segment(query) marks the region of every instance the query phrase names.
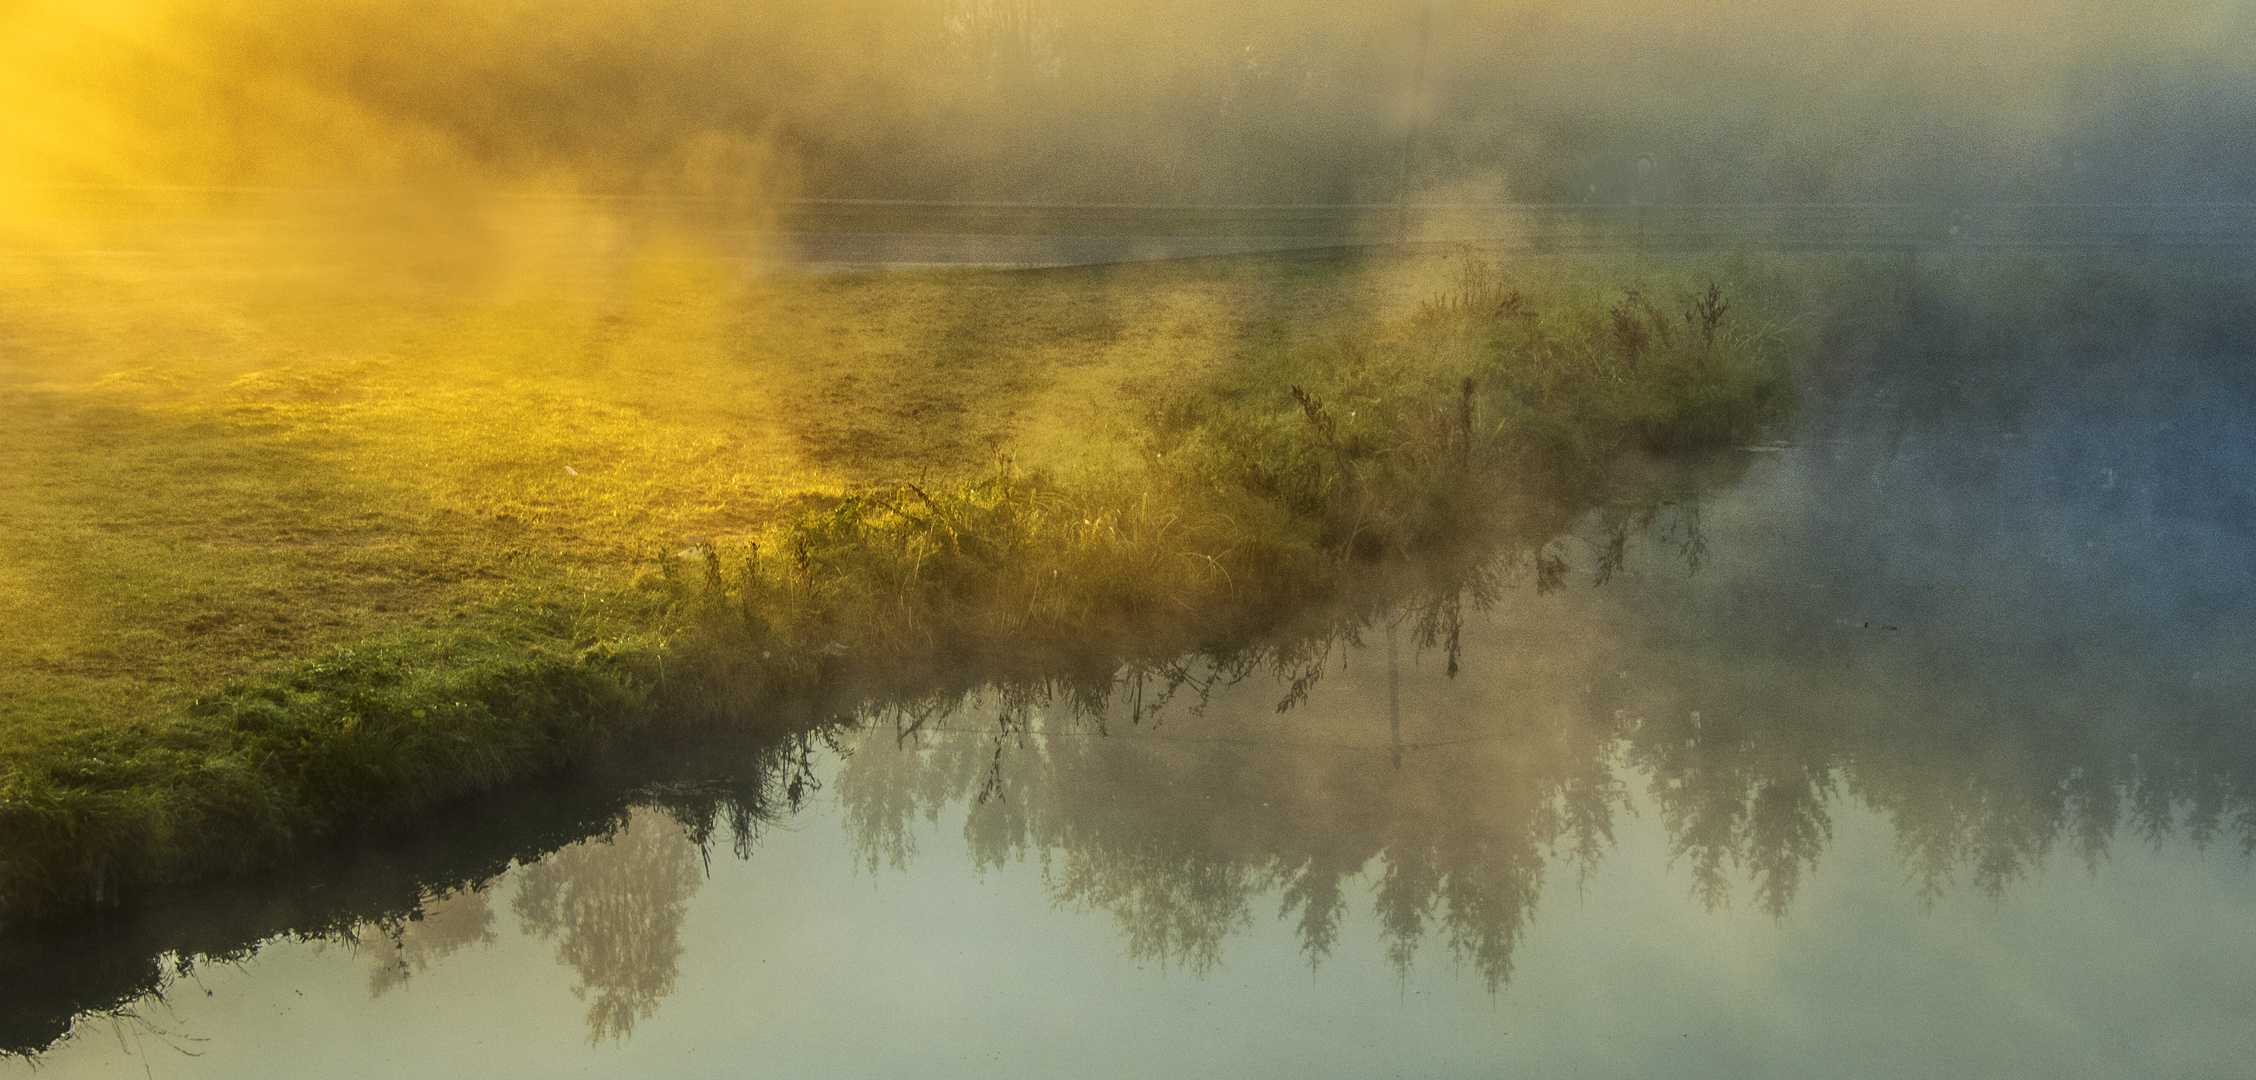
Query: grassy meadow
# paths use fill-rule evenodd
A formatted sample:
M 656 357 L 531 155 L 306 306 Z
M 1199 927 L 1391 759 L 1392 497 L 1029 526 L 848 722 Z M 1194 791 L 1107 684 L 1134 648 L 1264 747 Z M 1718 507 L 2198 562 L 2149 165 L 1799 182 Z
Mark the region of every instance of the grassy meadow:
M 1348 567 L 1398 559 L 1541 503 L 1541 490 L 1630 454 L 1746 439 L 1780 404 L 1776 344 L 1701 278 L 1629 282 L 1603 267 L 1495 268 L 1465 252 L 1400 258 L 1215 260 L 1042 271 L 927 271 L 831 278 L 766 275 L 687 245 L 650 239 L 625 256 L 398 265 L 400 250 L 289 249 L 198 235 L 192 243 L 139 235 L 134 251 L 23 243 L 0 256 L 0 924 L 84 907 L 160 884 L 267 865 L 309 840 L 403 815 L 567 760 L 660 714 L 757 714 L 759 702 L 847 671 L 1006 661 L 1064 641 L 1093 664 L 1273 623 L 1339 586 Z

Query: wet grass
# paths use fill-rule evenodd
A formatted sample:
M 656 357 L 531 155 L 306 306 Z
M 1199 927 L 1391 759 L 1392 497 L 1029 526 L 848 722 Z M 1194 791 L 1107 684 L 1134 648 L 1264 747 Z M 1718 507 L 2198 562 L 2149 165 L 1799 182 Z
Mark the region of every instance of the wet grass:
M 746 278 L 714 260 L 660 251 L 588 280 L 513 280 L 445 295 L 337 287 L 327 276 L 112 269 L 22 256 L 7 269 L 5 425 L 0 425 L 0 734 L 0 924 L 108 904 L 161 884 L 268 865 L 312 840 L 400 821 L 454 798 L 573 759 L 665 715 L 756 714 L 764 697 L 849 677 L 911 678 L 952 664 L 1100 666 L 1280 623 L 1368 566 L 1466 539 L 1509 520 L 1549 528 L 1538 508 L 1628 453 L 1728 442 L 1763 422 L 1778 405 L 1777 351 L 1731 318 L 1700 328 L 1695 288 L 1554 283 L 1505 306 L 1466 284 L 1464 265 L 1241 260 L 1041 273 L 937 273 L 808 280 Z

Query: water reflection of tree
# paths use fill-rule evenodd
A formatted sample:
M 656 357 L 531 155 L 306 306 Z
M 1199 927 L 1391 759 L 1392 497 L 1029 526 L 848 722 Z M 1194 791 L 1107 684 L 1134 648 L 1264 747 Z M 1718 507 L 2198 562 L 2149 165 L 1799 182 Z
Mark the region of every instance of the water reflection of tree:
M 1890 820 L 1907 877 L 1929 901 L 1958 884 L 1996 897 L 2057 850 L 2095 868 L 2124 834 L 2155 842 L 2177 835 L 2200 847 L 2234 836 L 2245 852 L 2256 842 L 2256 733 L 2246 722 L 2248 692 L 2230 685 L 2199 695 L 2171 685 L 2168 672 L 1926 627 L 1920 635 L 1889 635 L 1876 643 L 1749 641 L 1722 634 L 1642 644 L 1623 688 L 1606 690 L 1602 704 L 1619 712 L 1625 759 L 1647 775 L 1678 854 L 1690 862 L 1701 891 L 1712 895 L 1729 881 L 1728 868 L 1746 871 L 1764 908 L 1781 913 L 1831 835 L 1829 807 L 1850 798 Z
M 380 940 L 366 947 L 370 960 L 370 994 L 377 997 L 406 986 L 412 977 L 427 972 L 432 965 L 471 945 L 488 946 L 499 940 L 493 928 L 495 917 L 484 888 L 463 888 L 429 900 L 407 918 L 378 928 Z
M 1790 646 L 1706 621 L 1668 638 L 1589 592 L 1528 589 L 1475 627 L 1454 612 L 1408 612 L 1405 625 L 1444 625 L 1413 688 L 1460 687 L 1462 702 L 1418 709 L 1418 731 L 1398 737 L 1379 651 L 1353 648 L 1354 630 L 1294 649 L 1126 674 L 1107 696 L 1076 685 L 923 702 L 872 715 L 839 780 L 850 832 L 866 867 L 904 864 L 915 852 L 913 823 L 966 803 L 965 840 L 980 867 L 1036 858 L 1059 902 L 1112 914 L 1131 956 L 1203 971 L 1219 962 L 1226 939 L 1276 904 L 1313 964 L 1336 946 L 1355 875 L 1367 875 L 1387 956 L 1406 973 L 1424 942 L 1438 940 L 1494 988 L 1504 983 L 1553 863 L 1586 872 L 1598 862 L 1636 783 L 1700 901 L 1719 907 L 1743 887 L 1759 910 L 1782 917 L 1831 840 L 1835 812 L 1851 799 L 1891 820 L 1913 891 L 1929 901 L 1956 882 L 1995 896 L 2061 847 L 2095 867 L 2119 834 L 2256 845 L 2256 736 L 2243 721 L 2247 696 L 2230 686 L 2204 696 L 2158 684 L 2126 666 L 1931 633 Z M 1476 658 L 1464 680 L 1443 679 L 1460 653 Z
M 678 830 L 696 858 L 725 843 L 748 858 L 769 823 L 798 811 L 817 788 L 814 768 L 823 728 L 782 735 L 760 730 L 722 732 L 669 729 L 637 742 L 611 747 L 589 776 L 553 778 L 497 802 L 461 808 L 373 858 L 307 859 L 290 879 L 207 884 L 136 920 L 43 939 L 0 939 L 0 1054 L 38 1054 L 90 1015 L 130 1016 L 160 1000 L 179 979 L 205 965 L 240 963 L 277 938 L 337 943 L 370 960 L 372 992 L 385 994 L 493 933 L 492 884 L 514 866 L 531 866 L 569 848 L 568 864 L 602 858 L 583 849 L 643 828 L 629 819 L 659 813 L 656 867 L 671 875 L 683 865 L 676 845 L 662 842 L 664 829 Z M 582 971 L 580 990 L 600 997 L 591 1017 L 599 1039 L 649 1014 L 672 981 L 671 931 L 653 924 L 676 921 L 686 893 L 669 902 L 646 882 L 621 881 L 615 891 L 640 889 L 641 901 L 608 905 L 629 923 L 612 930 L 594 929 L 602 880 L 561 869 L 531 875 L 552 880 L 546 924 L 570 938 L 657 941 L 655 946 L 614 948 L 657 964 L 650 975 L 616 979 L 608 992 L 604 966 Z M 563 958 L 599 951 L 571 944 Z
M 686 907 L 702 880 L 701 852 L 675 820 L 654 811 L 640 811 L 607 834 L 562 849 L 521 871 L 512 907 L 528 933 L 556 939 L 558 959 L 573 969 L 579 979 L 573 993 L 590 1002 L 587 1018 L 591 1043 L 625 1038 L 673 991 L 682 947 L 678 935 Z
M 977 704 L 961 713 L 963 728 L 930 722 L 903 739 L 896 728 L 874 727 L 841 773 L 840 788 L 852 836 L 867 867 L 901 863 L 914 853 L 911 824 L 959 801 L 970 805 L 964 835 L 980 867 L 1038 856 L 1059 902 L 1112 914 L 1131 957 L 1203 971 L 1218 963 L 1226 937 L 1252 924 L 1257 900 L 1274 893 L 1314 964 L 1337 943 L 1353 876 L 1375 873 L 1378 917 L 1391 960 L 1406 973 L 1423 941 L 1436 935 L 1492 986 L 1502 985 L 1554 857 L 1586 868 L 1610 839 L 1613 813 L 1624 794 L 1609 772 L 1603 731 L 1554 711 L 1508 733 L 1408 744 L 1399 771 L 1385 718 L 1308 709 L 1280 717 L 1264 703 L 1248 721 L 1209 724 L 1183 716 L 1098 726 L 1021 704 L 996 728 L 981 729 Z M 1245 695 L 1217 691 L 1217 713 Z

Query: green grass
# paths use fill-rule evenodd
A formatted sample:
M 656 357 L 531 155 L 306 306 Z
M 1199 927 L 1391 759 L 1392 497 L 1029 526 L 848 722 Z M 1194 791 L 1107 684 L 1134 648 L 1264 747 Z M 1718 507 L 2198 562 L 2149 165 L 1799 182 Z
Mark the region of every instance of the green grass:
M 316 266 L 216 263 L 209 250 L 129 264 L 19 254 L 0 273 L 8 422 L 0 431 L 0 852 L 0 924 L 272 861 L 312 840 L 393 820 L 584 753 L 666 714 L 737 713 L 828 679 L 1119 663 L 1273 625 L 1350 585 L 1356 570 L 1507 528 L 1541 533 L 1587 476 L 1629 455 L 1743 438 L 1779 406 L 1775 349 L 1737 316 L 1704 326 L 1693 304 L 1705 282 L 1646 283 L 1636 296 L 1589 270 L 1505 280 L 1466 261 L 1233 260 L 1031 273 L 944 272 L 802 280 L 744 277 L 723 262 L 661 245 L 595 273 L 462 272 L 443 287 Z

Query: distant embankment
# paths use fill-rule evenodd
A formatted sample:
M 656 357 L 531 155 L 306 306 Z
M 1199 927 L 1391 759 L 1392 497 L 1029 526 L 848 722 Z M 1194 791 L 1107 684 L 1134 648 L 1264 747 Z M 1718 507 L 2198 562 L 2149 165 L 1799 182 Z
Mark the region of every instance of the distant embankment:
M 1370 245 L 1479 243 L 1487 247 L 1521 251 L 1911 250 L 2049 250 L 2256 246 L 2256 204 L 1796 204 L 1630 205 L 1405 203 L 1401 204 L 1078 204 L 1035 202 L 808 199 L 792 203 L 783 220 L 805 262 L 821 265 L 886 267 L 913 265 L 1060 265 Z
M 485 193 L 472 200 L 395 190 L 195 187 L 160 185 L 0 185 L 0 196 L 27 196 L 75 221 L 88 255 L 146 257 L 154 234 L 201 257 L 259 246 L 332 243 L 340 229 L 360 238 L 453 236 L 474 245 L 478 236 L 551 241 L 543 256 L 552 263 L 613 259 L 613 243 L 656 229 L 695 234 L 764 263 L 780 254 L 806 271 L 829 272 L 952 266 L 1046 267 L 1397 245 L 1477 244 L 1493 253 L 1919 252 L 2063 252 L 2256 247 L 2256 203 L 1523 204 L 1422 202 L 1309 204 L 1096 203 L 814 198 L 765 205 L 738 199 L 640 195 Z M 22 243 L 7 236 L 6 199 L 0 197 L 0 253 Z

